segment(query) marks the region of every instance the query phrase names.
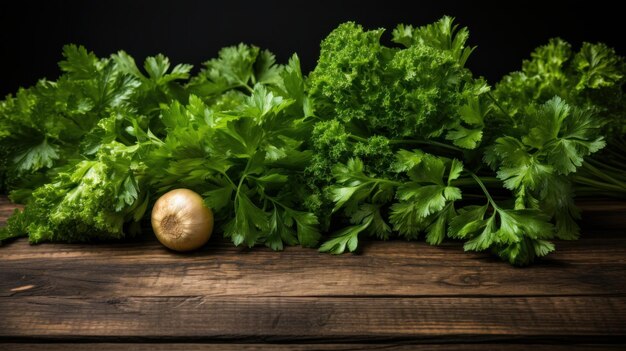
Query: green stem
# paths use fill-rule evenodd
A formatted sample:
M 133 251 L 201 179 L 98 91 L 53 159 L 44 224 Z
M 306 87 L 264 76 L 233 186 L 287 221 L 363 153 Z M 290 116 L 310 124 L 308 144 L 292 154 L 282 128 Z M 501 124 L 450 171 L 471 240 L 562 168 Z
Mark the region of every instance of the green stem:
M 292 210 L 291 209 L 282 203 L 276 200 L 271 196 L 268 195 L 264 193 L 263 196 L 263 197 L 267 199 L 273 203 L 276 208 L 276 204 L 277 205 L 281 207 L 286 211 Z
M 395 181 L 387 179 L 376 178 L 372 178 L 365 176 L 355 176 L 351 179 L 356 179 L 361 181 L 362 183 L 358 185 L 361 186 L 365 185 L 372 184 L 371 189 L 373 189 L 379 184 L 388 184 L 392 186 L 400 186 L 404 183 L 397 181 Z
M 236 192 L 234 202 L 235 200 L 235 207 L 236 209 L 238 198 L 238 196 L 243 182 L 247 176 L 247 172 L 251 163 L 252 159 L 252 157 L 250 157 L 245 167 L 240 180 L 236 188 Z
M 354 140 L 355 141 L 362 142 L 366 142 L 369 141 L 365 138 L 360 137 L 356 135 L 350 134 L 348 134 L 348 136 L 349 138 Z
M 468 172 L 476 182 L 480 186 L 488 200 L 495 210 L 496 210 L 500 209 L 491 196 L 484 184 L 478 176 L 472 172 Z
M 443 148 L 451 150 L 458 152 L 463 152 L 465 151 L 459 148 L 448 144 L 435 141 L 424 140 L 408 139 L 406 140 L 390 140 L 390 144 L 418 144 L 429 145 Z
M 509 112 L 505 110 L 502 106 L 492 94 L 491 92 L 488 92 L 487 95 L 496 106 L 510 119 L 513 124 L 514 127 L 517 127 L 517 123 L 515 119 L 511 116 Z
M 225 172 L 223 172 L 219 171 L 220 175 L 221 173 L 233 188 L 233 190 L 236 190 L 237 188 L 237 186 Z
M 585 170 L 594 175 L 598 178 L 602 179 L 620 187 L 625 190 L 626 190 L 626 184 L 610 176 L 606 171 L 604 172 L 595 167 L 589 163 L 588 162 L 584 162 L 582 166 L 584 170 Z
M 622 187 L 611 184 L 605 183 L 592 179 L 578 175 L 575 175 L 573 178 L 575 182 L 593 187 L 599 190 L 614 191 L 620 192 L 622 193 L 626 192 L 626 190 Z
M 239 80 L 237 81 L 240 85 L 240 86 L 248 90 L 249 93 L 253 93 L 254 91 L 255 90 L 251 87 L 245 82 Z
M 405 144 L 419 144 L 435 146 L 451 150 L 458 152 L 464 152 L 464 150 L 454 146 L 445 143 L 434 141 L 428 140 L 408 139 L 404 140 L 400 140 L 390 139 L 388 143 L 392 145 Z M 349 138 L 359 142 L 368 142 L 368 139 L 354 135 L 350 134 Z
M 626 169 L 626 165 L 621 165 L 624 167 L 621 169 L 613 166 L 594 159 L 595 158 L 589 158 L 584 161 L 595 165 L 596 167 L 604 169 L 602 170 L 604 171 L 609 170 L 615 172 L 616 172 L 621 175 L 623 175 Z
M 399 186 L 403 184 L 401 182 L 384 179 L 377 178 L 373 178 L 374 179 L 373 182 L 377 185 L 378 183 L 387 184 L 394 186 Z M 370 181 L 372 181 L 372 177 L 371 179 L 370 177 Z

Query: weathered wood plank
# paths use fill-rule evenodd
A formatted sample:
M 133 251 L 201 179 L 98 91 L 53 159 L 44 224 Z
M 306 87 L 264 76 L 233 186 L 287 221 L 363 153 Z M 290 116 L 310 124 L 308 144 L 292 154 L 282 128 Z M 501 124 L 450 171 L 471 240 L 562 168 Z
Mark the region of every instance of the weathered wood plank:
M 171 252 L 150 238 L 132 242 L 91 245 L 48 244 L 31 246 L 23 238 L 0 248 L 0 341 L 87 341 L 105 350 L 92 341 L 109 341 L 112 349 L 142 349 L 156 349 L 153 344 L 116 344 L 120 342 L 154 341 L 185 342 L 290 342 L 347 342 L 351 344 L 299 345 L 300 349 L 353 349 L 359 342 L 374 341 L 391 349 L 414 349 L 412 345 L 384 344 L 388 342 L 460 343 L 456 345 L 431 345 L 433 349 L 472 349 L 464 342 L 481 342 L 480 349 L 502 349 L 496 342 L 531 342 L 534 349 L 556 349 L 551 345 L 533 345 L 548 342 L 618 342 L 626 333 L 626 239 L 622 230 L 609 231 L 588 224 L 586 234 L 579 242 L 557 242 L 557 253 L 528 268 L 518 269 L 498 261 L 488 254 L 464 253 L 459 243 L 450 242 L 436 248 L 421 242 L 366 242 L 360 255 L 329 256 L 310 249 L 291 247 L 282 252 L 273 252 L 265 248 L 241 249 L 219 239 L 197 252 L 183 255 Z M 608 217 L 615 228 L 625 228 L 618 205 Z M 224 344 L 183 344 L 182 349 L 224 349 Z M 0 222 L 10 211 L 6 202 L 0 202 Z M 246 344 L 236 349 L 258 349 L 268 345 Z M 606 216 L 605 208 L 596 205 L 594 215 Z M 11 347 L 34 347 L 38 344 L 10 344 Z M 604 345 L 586 345 L 586 349 L 604 349 Z M 165 349 L 176 349 L 176 344 Z
M 526 351 L 530 349 L 534 351 L 571 351 L 584 350 L 593 351 L 624 350 L 626 345 L 578 344 L 551 345 L 543 344 L 417 344 L 381 344 L 377 343 L 363 344 L 243 344 L 224 343 L 216 344 L 182 343 L 177 344 L 167 343 L 101 343 L 62 343 L 44 344 L 22 343 L 0 343 L 0 350 L 9 351 L 73 351 L 77 350 L 84 351 L 122 351 L 126 350 L 141 351 L 245 351 L 270 350 L 283 351 L 287 350 L 298 351 L 328 351 L 332 350 L 339 351 L 372 350 L 399 351 L 410 351 L 418 349 L 422 351 L 498 351 L 502 350 L 513 351 Z
M 368 340 L 460 340 L 506 340 L 520 338 L 543 338 L 554 341 L 566 341 L 587 340 L 591 337 L 626 337 L 626 297 L 570 297 L 464 298 L 216 298 L 201 296 L 173 297 L 169 296 L 149 297 L 120 296 L 106 299 L 43 297 L 2 298 L 0 305 L 0 338 L 34 338 L 73 340 L 78 341 L 91 338 L 102 341 L 131 339 L 135 341 L 160 339 L 182 341 L 237 340 L 251 342 L 257 341 L 324 340 L 328 342 L 356 342 Z
M 464 253 L 459 244 L 451 243 L 436 247 L 420 242 L 393 241 L 372 243 L 364 246 L 362 254 L 334 256 L 318 253 L 314 250 L 291 247 L 282 252 L 274 252 L 265 248 L 256 248 L 252 251 L 233 247 L 230 243 L 215 241 L 199 251 L 188 255 L 170 252 L 154 240 L 134 243 L 87 245 L 49 244 L 30 246 L 24 238 L 0 248 L 0 296 L 82 296 L 99 297 L 112 295 L 153 296 L 381 296 L 489 296 L 626 295 L 626 239 L 604 239 L 559 243 L 557 252 L 546 259 L 524 269 L 512 267 L 486 254 Z

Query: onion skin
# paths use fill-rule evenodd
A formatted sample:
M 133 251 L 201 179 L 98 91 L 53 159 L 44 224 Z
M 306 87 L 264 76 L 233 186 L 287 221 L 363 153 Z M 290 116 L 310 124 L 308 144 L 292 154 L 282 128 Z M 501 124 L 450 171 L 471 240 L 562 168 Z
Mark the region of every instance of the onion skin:
M 157 238 L 162 244 L 170 249 L 177 251 L 189 251 L 194 250 L 204 245 L 209 239 L 212 233 L 214 220 L 212 211 L 204 205 L 203 200 L 198 194 L 188 189 L 175 189 L 161 196 L 156 202 L 152 210 L 151 217 L 151 221 L 154 232 Z

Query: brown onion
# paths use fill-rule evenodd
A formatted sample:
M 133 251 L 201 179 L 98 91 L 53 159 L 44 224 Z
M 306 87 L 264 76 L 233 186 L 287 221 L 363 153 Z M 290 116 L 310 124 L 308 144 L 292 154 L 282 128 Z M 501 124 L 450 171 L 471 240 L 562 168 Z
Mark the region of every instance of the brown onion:
M 202 198 L 196 193 L 188 189 L 175 189 L 161 196 L 156 202 L 153 208 L 151 216 L 151 221 L 154 232 L 159 241 L 165 246 L 173 250 L 180 251 L 188 251 L 196 249 L 204 245 L 209 239 L 212 233 L 214 220 L 212 211 L 204 205 Z

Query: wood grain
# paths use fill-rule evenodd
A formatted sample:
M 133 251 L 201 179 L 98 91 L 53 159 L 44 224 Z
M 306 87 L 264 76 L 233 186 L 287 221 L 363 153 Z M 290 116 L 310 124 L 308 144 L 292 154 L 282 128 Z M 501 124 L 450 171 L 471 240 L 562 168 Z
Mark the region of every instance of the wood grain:
M 367 340 L 388 340 L 396 338 L 404 340 L 466 340 L 482 341 L 488 334 L 490 340 L 524 338 L 543 338 L 553 340 L 584 340 L 596 336 L 626 337 L 626 317 L 617 311 L 626 311 L 626 299 L 619 297 L 550 297 L 486 298 L 351 298 L 237 297 L 213 298 L 202 296 L 163 296 L 159 297 L 113 296 L 105 299 L 93 298 L 32 297 L 4 298 L 0 308 L 0 338 L 17 337 L 52 339 L 82 339 L 115 340 L 139 339 L 204 340 L 289 341 L 293 340 L 357 342 Z
M 390 296 L 409 297 L 432 296 L 515 296 L 626 295 L 626 253 L 625 241 L 618 239 L 590 239 L 560 243 L 555 254 L 532 266 L 523 269 L 512 267 L 486 254 L 465 253 L 460 245 L 452 243 L 437 247 L 420 242 L 374 242 L 366 245 L 361 254 L 336 256 L 318 253 L 314 250 L 293 247 L 279 253 L 265 248 L 256 248 L 251 251 L 234 248 L 230 243 L 216 242 L 193 254 L 183 255 L 168 251 L 155 241 L 118 244 L 86 245 L 46 244 L 32 246 L 22 239 L 0 248 L 0 296 L 84 296 L 99 297 L 125 294 L 135 296 L 279 296 Z
M 598 203 L 589 205 L 581 241 L 557 242 L 557 252 L 533 266 L 521 269 L 509 266 L 488 254 L 463 252 L 461 243 L 449 242 L 439 246 L 397 240 L 364 242 L 360 253 L 332 256 L 293 246 L 279 253 L 265 248 L 243 249 L 216 238 L 200 251 L 182 255 L 165 249 L 149 235 L 131 242 L 96 244 L 51 244 L 31 245 L 23 238 L 0 247 L 0 343 L 0 350 L 64 350 L 83 349 L 106 350 L 256 350 L 260 349 L 331 350 L 378 349 L 407 350 L 419 347 L 428 350 L 498 350 L 619 349 L 626 332 L 626 205 Z M 15 207 L 0 197 L 0 224 Z M 73 347 L 66 342 L 83 342 Z

